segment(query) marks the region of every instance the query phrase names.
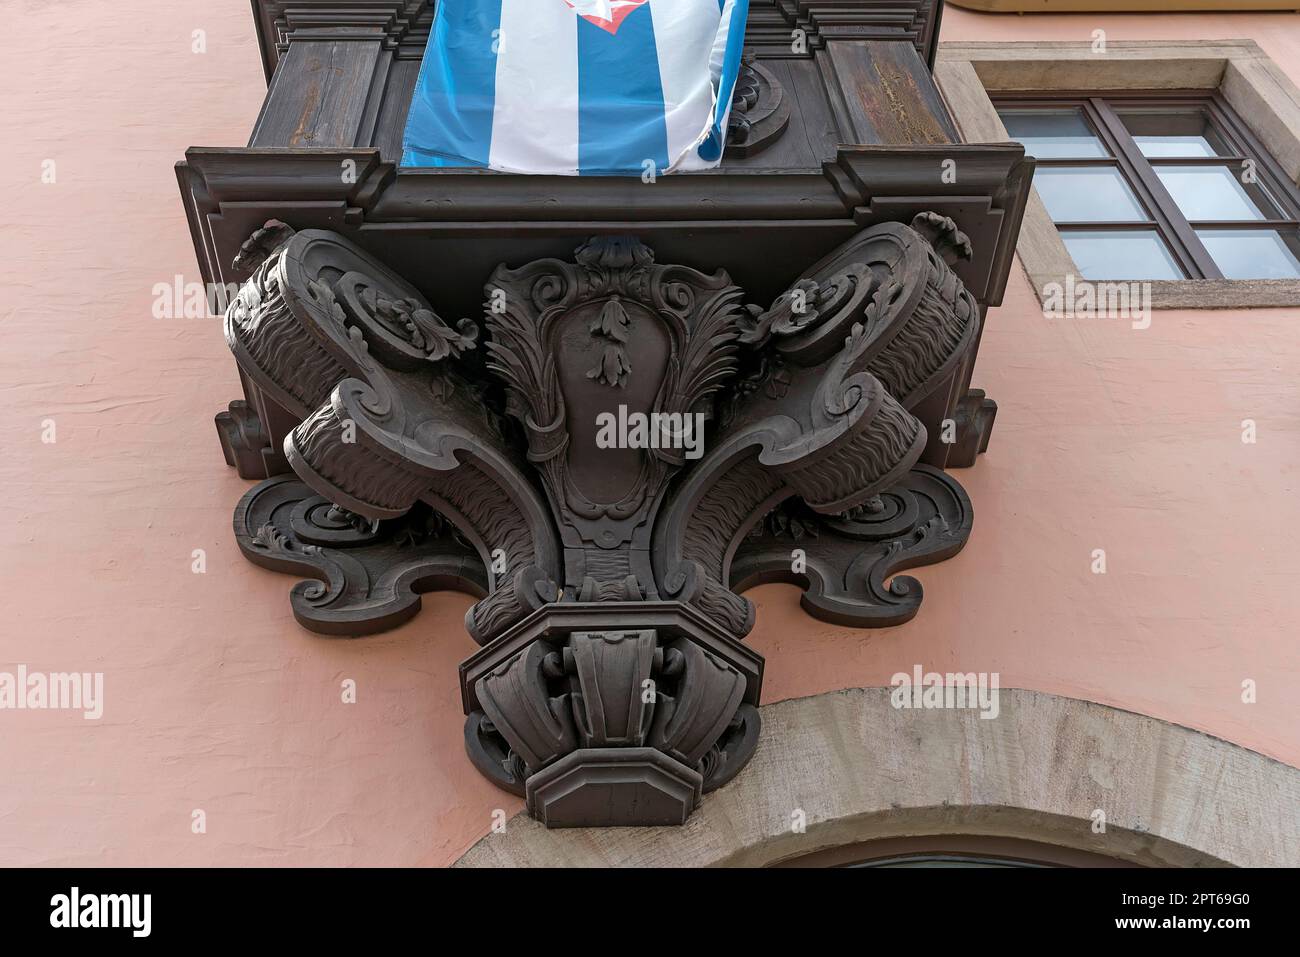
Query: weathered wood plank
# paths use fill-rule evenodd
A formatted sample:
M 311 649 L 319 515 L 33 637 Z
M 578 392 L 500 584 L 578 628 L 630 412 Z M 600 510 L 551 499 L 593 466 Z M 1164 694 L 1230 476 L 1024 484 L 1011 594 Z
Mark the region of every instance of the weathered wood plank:
M 911 44 L 893 41 L 856 41 L 850 42 L 827 42 L 827 52 L 841 89 L 848 122 L 857 144 L 875 145 L 937 144 L 955 142 L 960 139 L 926 65 Z
M 357 145 L 380 53 L 380 40 L 337 39 L 325 36 L 318 38 L 296 38 L 279 64 L 269 90 L 266 102 L 249 144 L 256 147 L 333 147 Z

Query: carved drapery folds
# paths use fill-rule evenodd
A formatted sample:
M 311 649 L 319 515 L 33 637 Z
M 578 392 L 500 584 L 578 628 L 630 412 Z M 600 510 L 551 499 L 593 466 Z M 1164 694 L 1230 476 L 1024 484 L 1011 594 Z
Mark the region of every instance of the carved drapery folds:
M 295 476 L 277 475 L 254 487 L 236 509 L 235 533 L 245 557 L 265 567 L 310 577 L 291 593 L 295 615 L 308 629 L 355 636 L 395 626 L 417 612 L 421 591 L 456 587 L 478 598 L 465 620 L 480 649 L 461 666 L 466 747 L 475 766 L 498 785 L 526 797 L 531 812 L 550 826 L 681 823 L 705 793 L 735 776 L 756 749 L 763 660 L 743 643 L 755 611 L 737 590 L 765 581 L 790 581 L 805 588 L 804 606 L 821 618 L 858 626 L 894 625 L 916 614 L 921 588 L 896 571 L 953 555 L 969 536 L 972 510 L 961 488 L 940 470 L 916 464 L 937 421 L 932 398 L 971 351 L 979 324 L 978 306 L 949 267 L 970 245 L 949 219 L 924 213 L 909 226 L 892 222 L 866 229 L 811 267 L 772 304 L 751 306 L 726 274 L 661 263 L 635 236 L 592 237 L 568 260 L 545 258 L 486 277 L 482 323 L 442 318 L 416 287 L 339 234 L 267 223 L 239 254 L 252 275 L 226 313 L 226 334 L 246 380 L 289 418 L 282 451 Z M 759 82 L 743 95 L 779 112 Z

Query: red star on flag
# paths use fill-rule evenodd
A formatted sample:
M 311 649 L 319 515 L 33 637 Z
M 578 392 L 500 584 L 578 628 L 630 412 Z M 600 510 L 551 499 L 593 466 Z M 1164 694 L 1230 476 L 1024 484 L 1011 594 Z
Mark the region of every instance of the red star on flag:
M 563 0 L 567 5 L 576 11 L 579 16 L 613 35 L 617 33 L 620 26 L 626 17 L 650 0 Z

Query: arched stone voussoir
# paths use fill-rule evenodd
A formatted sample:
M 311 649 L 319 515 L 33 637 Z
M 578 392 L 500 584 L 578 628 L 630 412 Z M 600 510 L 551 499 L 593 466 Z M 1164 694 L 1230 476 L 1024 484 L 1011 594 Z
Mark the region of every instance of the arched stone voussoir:
M 698 812 L 682 827 L 550 830 L 521 814 L 471 847 L 455 866 L 766 866 L 837 847 L 888 838 L 970 834 L 1028 840 L 1149 866 L 1300 866 L 1300 770 L 1236 745 L 1169 722 L 1091 702 L 1028 690 L 1000 689 L 998 716 L 984 719 L 976 709 L 907 710 L 891 707 L 888 687 L 841 690 L 763 706 L 761 742 L 752 761 L 729 786 L 706 796 Z M 1105 813 L 1105 833 L 1095 832 L 1096 811 Z M 801 834 L 792 826 L 801 811 L 806 826 Z

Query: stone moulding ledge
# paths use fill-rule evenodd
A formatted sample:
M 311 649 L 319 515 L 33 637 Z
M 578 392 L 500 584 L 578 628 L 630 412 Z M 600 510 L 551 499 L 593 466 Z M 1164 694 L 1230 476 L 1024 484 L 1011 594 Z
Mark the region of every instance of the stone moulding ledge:
M 730 785 L 705 797 L 697 813 L 682 827 L 616 828 L 575 832 L 549 831 L 522 813 L 469 849 L 455 866 L 766 866 L 837 847 L 886 838 L 961 835 L 1020 838 L 1101 855 L 1145 866 L 1300 866 L 1300 770 L 1244 748 L 1176 724 L 1091 702 L 1029 690 L 1001 689 L 1001 717 L 985 721 L 973 710 L 898 711 L 889 704 L 889 688 L 858 688 L 769 704 L 761 708 L 762 731 L 756 755 Z M 797 808 L 806 812 L 806 833 L 791 833 L 790 814 Z M 1093 834 L 1092 815 L 1098 807 L 1106 811 L 1106 834 Z

